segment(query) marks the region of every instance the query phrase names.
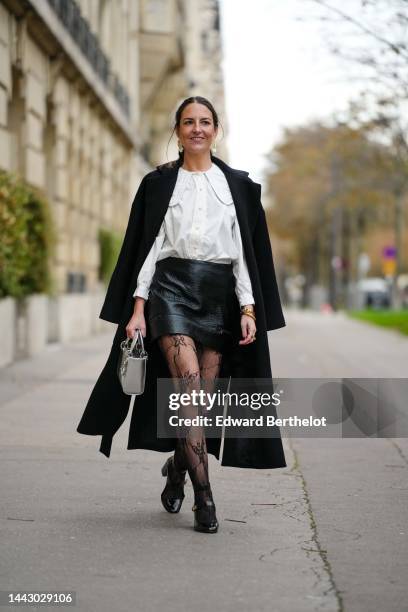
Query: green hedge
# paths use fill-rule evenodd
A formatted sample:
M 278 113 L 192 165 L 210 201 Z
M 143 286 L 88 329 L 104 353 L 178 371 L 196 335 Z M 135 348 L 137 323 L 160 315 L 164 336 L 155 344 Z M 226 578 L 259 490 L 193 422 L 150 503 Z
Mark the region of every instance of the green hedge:
M 54 293 L 54 287 L 49 266 L 54 251 L 56 238 L 48 202 L 40 191 L 27 185 L 18 175 L 0 170 L 0 297 L 10 296 L 20 298 L 35 293 Z
M 100 262 L 99 275 L 99 279 L 103 281 L 106 286 L 108 285 L 110 279 L 117 261 L 124 237 L 113 231 L 100 228 L 99 233 Z

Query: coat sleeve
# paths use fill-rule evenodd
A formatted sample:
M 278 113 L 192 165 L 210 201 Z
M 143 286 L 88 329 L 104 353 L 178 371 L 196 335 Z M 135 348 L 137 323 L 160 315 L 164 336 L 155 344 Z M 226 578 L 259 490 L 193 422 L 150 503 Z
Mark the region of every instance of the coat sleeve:
M 142 179 L 132 204 L 128 224 L 116 265 L 110 280 L 104 302 L 99 317 L 104 320 L 114 323 L 119 323 L 127 296 L 134 268 L 138 250 L 142 237 L 145 206 L 145 197 L 146 176 Z
M 265 310 L 267 330 L 271 330 L 280 328 L 286 325 L 282 309 L 276 277 L 270 240 L 266 220 L 265 212 L 261 203 L 259 203 L 259 210 L 253 234 L 253 245 L 258 267 L 259 275 Z

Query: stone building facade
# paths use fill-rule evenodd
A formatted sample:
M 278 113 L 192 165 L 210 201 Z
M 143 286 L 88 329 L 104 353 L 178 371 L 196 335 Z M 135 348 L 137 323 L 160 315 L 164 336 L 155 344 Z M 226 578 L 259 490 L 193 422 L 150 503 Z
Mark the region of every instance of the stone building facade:
M 43 190 L 51 205 L 58 238 L 52 269 L 58 293 L 91 293 L 98 290 L 99 247 L 98 230 L 103 227 L 122 232 L 126 226 L 130 205 L 142 175 L 153 166 L 177 156 L 176 137 L 168 144 L 177 105 L 187 96 L 197 94 L 208 97 L 218 109 L 225 132 L 224 91 L 221 65 L 222 51 L 218 0 L 0 0 L 0 167 L 19 174 L 30 184 Z M 217 151 L 226 158 L 225 138 Z

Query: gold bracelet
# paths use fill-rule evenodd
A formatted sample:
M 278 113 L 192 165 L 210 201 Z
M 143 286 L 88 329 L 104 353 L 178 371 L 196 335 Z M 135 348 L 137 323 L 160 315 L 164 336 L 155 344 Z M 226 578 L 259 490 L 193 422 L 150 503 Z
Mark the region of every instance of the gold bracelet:
M 250 312 L 254 312 L 254 308 L 253 305 L 249 304 L 251 305 L 245 305 L 240 307 L 241 312 L 245 311 Z
M 246 306 L 241 308 L 241 315 L 243 314 L 251 317 L 255 322 L 256 320 L 256 318 L 255 313 L 253 308 Z

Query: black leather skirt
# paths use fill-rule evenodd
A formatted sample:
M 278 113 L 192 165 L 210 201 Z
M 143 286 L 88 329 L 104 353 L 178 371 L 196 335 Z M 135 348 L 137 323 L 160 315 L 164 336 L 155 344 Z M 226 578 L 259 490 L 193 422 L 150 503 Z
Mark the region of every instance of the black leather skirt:
M 231 324 L 231 309 L 235 293 L 235 280 L 232 269 L 232 264 L 221 264 L 212 262 L 174 257 L 168 257 L 157 262 L 155 273 L 151 282 L 146 314 L 152 341 L 164 334 L 183 333 L 208 346 L 222 352 L 229 347 L 232 339 Z

